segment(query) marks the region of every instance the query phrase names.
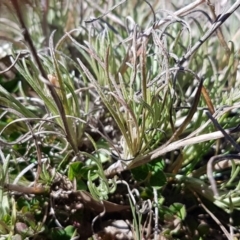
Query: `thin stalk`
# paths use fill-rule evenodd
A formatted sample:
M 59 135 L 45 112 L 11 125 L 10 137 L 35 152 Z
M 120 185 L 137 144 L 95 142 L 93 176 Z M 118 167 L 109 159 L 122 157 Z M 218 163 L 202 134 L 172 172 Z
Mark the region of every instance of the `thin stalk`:
M 35 48 L 32 40 L 28 30 L 24 22 L 20 8 L 17 0 L 11 0 L 12 3 L 15 9 L 20 23 L 23 30 L 23 34 L 24 38 L 29 45 L 31 51 L 38 67 L 41 74 L 44 78 L 44 79 L 48 79 L 46 72 L 45 72 L 39 57 Z M 70 144 L 73 148 L 75 153 L 79 152 L 78 151 L 77 147 L 75 145 L 71 135 L 70 132 L 64 108 L 58 95 L 56 91 L 53 86 L 49 85 L 47 85 L 52 96 L 57 106 L 62 119 L 63 123 L 66 133 L 66 137 Z

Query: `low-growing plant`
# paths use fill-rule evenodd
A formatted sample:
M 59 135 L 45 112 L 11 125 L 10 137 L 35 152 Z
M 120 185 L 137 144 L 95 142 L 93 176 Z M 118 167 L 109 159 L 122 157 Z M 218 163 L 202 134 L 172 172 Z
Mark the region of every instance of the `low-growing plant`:
M 11 67 L 2 72 L 0 90 L 1 124 L 0 153 L 2 164 L 0 168 L 0 234 L 3 238 L 36 239 L 86 239 L 92 237 L 103 239 L 118 239 L 122 235 L 127 239 L 177 239 L 185 237 L 193 239 L 207 239 L 221 236 L 221 230 L 227 239 L 234 239 L 238 227 L 234 213 L 239 210 L 239 157 L 238 150 L 239 112 L 238 45 L 233 41 L 228 44 L 224 36 L 228 29 L 219 27 L 229 18 L 233 18 L 240 1 L 231 3 L 228 10 L 217 17 L 211 4 L 206 0 L 209 10 L 197 9 L 204 1 L 196 1 L 174 12 L 156 9 L 163 6 L 157 1 L 124 1 L 117 3 L 99 2 L 95 5 L 88 1 L 44 1 L 40 3 L 26 1 L 21 8 L 19 1 L 3 2 L 2 6 L 10 10 L 17 19 L 18 23 L 10 16 L 0 19 L 0 24 L 8 21 L 7 38 L 14 43 L 9 57 Z M 13 74 L 14 89 L 7 87 L 8 70 Z M 118 226 L 118 219 L 124 220 L 125 227 Z M 74 9 L 78 3 L 82 10 Z M 22 10 L 29 10 L 25 17 Z M 203 213 L 211 217 L 202 217 Z M 201 22 L 206 20 L 206 27 Z M 114 227 L 109 231 L 108 226 Z

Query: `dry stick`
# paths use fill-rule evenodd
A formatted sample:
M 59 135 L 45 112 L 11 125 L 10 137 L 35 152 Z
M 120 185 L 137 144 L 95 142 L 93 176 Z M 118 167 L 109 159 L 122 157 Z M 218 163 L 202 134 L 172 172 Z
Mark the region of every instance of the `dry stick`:
M 155 209 L 155 216 L 154 231 L 154 240 L 160 239 L 159 238 L 159 218 L 158 213 L 159 209 L 158 202 L 158 196 L 156 188 L 153 188 L 154 197 Z
M 153 21 L 156 22 L 156 15 L 154 10 L 151 4 L 146 0 L 143 1 L 146 2 L 146 3 L 150 8 L 153 15 Z
M 48 194 L 49 192 L 49 188 L 39 187 L 28 187 L 20 185 L 14 184 L 12 184 L 4 183 L 4 188 L 10 191 L 14 191 L 23 193 L 24 194 Z
M 232 106 L 220 107 L 219 106 L 219 110 L 218 108 L 213 115 L 216 119 L 219 118 L 225 114 L 235 109 L 236 109 L 240 108 L 240 103 L 237 104 Z M 188 135 L 185 139 L 186 140 L 198 135 L 199 134 L 207 127 L 210 122 L 210 120 L 207 121 L 197 129 Z M 238 129 L 238 126 L 237 127 Z
M 20 7 L 17 0 L 11 0 L 12 3 L 16 11 L 16 13 L 20 23 L 23 30 L 23 35 L 25 40 L 29 45 L 30 49 L 37 64 L 39 70 L 42 76 L 46 79 L 48 79 L 43 67 L 41 63 L 36 50 L 32 41 L 31 37 L 25 24 L 22 15 L 20 8 Z M 66 137 L 76 153 L 78 149 L 74 149 L 74 142 L 70 133 L 67 120 L 65 115 L 65 111 L 62 104 L 60 99 L 56 91 L 53 86 L 49 85 L 47 85 L 52 96 L 57 106 L 63 122 L 65 129 L 66 133 Z M 37 175 L 36 176 L 35 183 L 37 182 L 41 172 L 41 152 L 40 147 L 36 142 L 36 144 L 38 159 Z
M 225 132 L 225 131 L 220 125 L 209 112 L 206 112 L 206 114 L 210 119 L 213 123 L 216 128 L 221 131 L 227 140 L 234 146 L 236 150 L 240 153 L 240 147 L 230 135 Z
M 223 47 L 224 48 L 227 55 L 228 60 L 229 59 L 231 54 L 231 52 L 224 38 L 221 28 L 218 28 L 216 32 L 219 39 L 220 43 Z M 215 21 L 217 18 L 215 10 L 214 4 L 211 3 L 210 0 L 207 0 L 207 4 L 210 8 L 210 12 L 211 11 Z
M 94 199 L 89 192 L 85 191 L 79 191 L 75 192 L 76 196 L 80 196 L 81 198 L 81 200 L 85 207 L 99 213 L 103 211 L 103 208 L 105 208 L 106 212 L 120 212 L 130 208 L 130 206 L 128 205 L 123 205 L 117 204 L 107 201 L 103 200 L 103 206 L 102 203 L 99 201 Z
M 198 42 L 182 57 L 178 63 L 178 66 L 180 66 L 196 51 L 211 35 L 227 20 L 231 15 L 240 5 L 240 0 L 237 0 L 229 9 L 227 12 L 219 15 L 216 20 L 212 25 L 212 26 Z
M 223 225 L 213 213 L 205 206 L 199 197 L 196 192 L 193 192 L 200 204 L 203 208 L 212 218 L 220 227 L 228 239 L 229 240 L 233 240 L 233 239 L 230 234 L 229 234 L 227 230 Z
M 20 23 L 23 30 L 23 35 L 25 40 L 29 45 L 31 51 L 35 60 L 39 70 L 43 78 L 44 77 L 45 79 L 49 79 L 48 78 L 41 63 L 36 50 L 33 44 L 31 37 L 25 24 L 20 9 L 19 5 L 17 0 L 11 0 L 12 3 L 15 9 Z M 63 107 L 62 103 L 56 91 L 53 86 L 49 85 L 47 85 L 55 102 L 57 106 L 63 122 L 66 133 L 66 137 L 76 153 L 78 149 L 74 149 L 74 147 L 75 145 L 71 135 L 70 132 L 67 120 L 65 115 L 65 111 Z
M 119 6 L 127 0 L 124 0 L 120 2 L 115 5 L 106 12 L 105 12 L 100 16 L 96 18 L 89 20 L 85 21 L 85 23 L 90 24 L 88 23 L 93 23 L 93 22 L 102 18 L 108 14 L 117 7 Z M 97 9 L 100 11 L 101 11 L 101 8 Z M 95 7 L 98 7 L 96 6 L 98 5 L 94 4 Z M 92 1 L 89 1 L 90 4 Z

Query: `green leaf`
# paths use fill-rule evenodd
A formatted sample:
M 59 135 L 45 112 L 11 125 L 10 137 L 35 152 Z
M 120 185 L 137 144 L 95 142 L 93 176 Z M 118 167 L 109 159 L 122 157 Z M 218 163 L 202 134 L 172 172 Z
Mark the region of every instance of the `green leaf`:
M 167 180 L 165 175 L 163 171 L 161 170 L 157 170 L 159 171 L 152 172 L 152 174 L 149 181 L 149 184 L 153 187 L 157 189 L 163 186 L 167 183 Z
M 164 165 L 163 161 L 159 161 L 153 165 L 152 164 L 150 169 L 151 173 L 151 176 L 149 182 L 150 185 L 155 188 L 159 188 L 163 186 L 167 183 L 167 180 L 165 175 L 163 171 L 164 167 Z
M 80 162 L 75 162 L 71 164 L 70 165 L 68 171 L 68 177 L 71 181 L 75 178 L 79 178 L 83 165 L 83 163 L 79 161 Z
M 186 210 L 185 205 L 184 205 L 181 203 L 175 203 L 170 206 L 170 210 L 172 210 L 174 214 L 176 214 L 179 219 L 184 220 L 186 216 Z
M 146 164 L 136 168 L 132 169 L 132 173 L 135 180 L 140 181 L 144 181 L 148 179 L 151 186 L 152 187 L 157 188 L 161 187 L 166 184 L 167 180 L 165 175 L 163 171 L 164 167 L 164 162 L 159 160 L 153 164 Z
M 72 226 L 70 225 L 68 226 L 64 229 L 67 236 L 72 237 L 75 232 L 75 228 Z
M 66 235 L 64 229 L 58 228 L 54 228 L 56 229 L 52 229 L 51 234 L 51 239 L 55 240 L 59 239 L 58 240 L 70 239 L 71 238 L 66 238 Z
M 71 180 L 75 179 L 73 178 L 80 179 L 87 179 L 88 173 L 88 171 L 92 171 L 98 168 L 96 167 L 98 166 L 94 165 L 84 166 L 82 162 L 75 162 L 71 164 L 70 165 L 68 171 L 68 178 Z
M 153 193 L 152 188 L 148 187 L 146 187 L 142 190 L 144 191 L 141 191 L 141 198 L 145 199 L 143 200 L 152 199 L 153 197 Z
M 70 240 L 75 234 L 75 228 L 72 226 L 70 225 L 68 226 L 64 229 L 56 228 L 51 231 L 51 239 L 56 240 Z
M 153 170 L 156 171 L 160 170 L 164 170 L 165 164 L 163 160 L 162 159 L 158 159 L 151 164 Z
M 87 190 L 87 186 L 84 181 L 83 182 L 80 178 L 78 181 L 77 179 L 77 190 Z
M 150 171 L 149 169 L 149 165 L 147 164 L 145 165 L 143 165 L 139 167 L 132 169 L 131 171 L 135 180 L 138 181 L 142 181 L 146 180 L 146 179 L 148 176 Z

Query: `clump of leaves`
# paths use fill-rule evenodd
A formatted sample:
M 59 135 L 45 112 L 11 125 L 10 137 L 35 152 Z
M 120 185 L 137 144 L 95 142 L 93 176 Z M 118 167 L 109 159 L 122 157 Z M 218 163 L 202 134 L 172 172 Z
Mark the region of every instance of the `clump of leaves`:
M 29 48 L 24 56 L 13 50 L 12 64 L 27 86 L 19 85 L 14 96 L 2 86 L 0 90 L 0 98 L 2 110 L 1 118 L 4 125 L 1 130 L 2 142 L 6 157 L 1 172 L 1 186 L 10 190 L 30 194 L 40 194 L 41 198 L 33 197 L 21 207 L 17 208 L 13 197 L 12 210 L 6 203 L 8 199 L 4 191 L 0 192 L 3 201 L 2 228 L 4 234 L 15 235 L 15 230 L 24 237 L 45 233 L 53 239 L 62 236 L 70 238 L 83 234 L 81 215 L 91 216 L 87 227 L 92 228 L 103 210 L 107 214 L 128 209 L 131 204 L 132 215 L 129 219 L 136 239 L 141 239 L 148 228 L 148 236 L 159 237 L 159 228 L 163 229 L 161 235 L 167 238 L 184 234 L 184 224 L 188 224 L 190 210 L 198 202 L 217 224 L 217 218 L 211 213 L 215 205 L 229 213 L 239 209 L 238 178 L 238 154 L 232 155 L 233 147 L 217 139 L 224 137 L 238 150 L 237 143 L 229 135 L 238 129 L 239 120 L 238 116 L 239 100 L 238 90 L 230 90 L 239 85 L 236 76 L 238 60 L 235 56 L 234 43 L 229 49 L 223 38 L 218 36 L 227 49 L 225 58 L 219 60 L 218 43 L 216 36 L 209 41 L 209 37 L 237 8 L 237 1 L 228 11 L 226 17 L 221 16 L 207 33 L 201 36 L 205 29 L 195 17 L 191 23 L 191 17 L 178 18 L 190 10 L 184 8 L 164 18 L 164 12 L 155 12 L 150 4 L 149 13 L 136 15 L 136 9 L 131 7 L 121 13 L 122 4 L 111 7 L 112 13 L 106 14 L 107 24 L 102 24 L 104 16 L 85 22 L 85 26 L 75 29 L 75 24 L 71 20 L 71 12 L 75 13 L 71 4 L 61 12 L 59 3 L 46 3 L 43 13 L 49 17 L 46 19 L 62 31 L 53 32 L 44 40 L 48 50 L 38 52 L 35 48 L 44 43 L 33 37 L 34 28 L 28 28 L 17 1 L 11 1 L 23 30 L 23 37 Z M 123 193 L 130 198 L 121 202 L 129 206 L 124 206 L 110 201 L 109 196 L 118 195 L 122 184 L 128 189 Z M 131 8 L 137 19 L 128 18 L 127 26 L 119 19 L 130 10 Z M 52 211 L 38 215 L 42 202 L 48 203 Z M 14 182 L 8 183 L 6 171 L 7 166 L 11 166 L 10 179 Z M 49 30 L 42 18 L 42 30 L 46 36 Z M 146 20 L 151 12 L 155 23 L 146 24 Z M 71 21 L 65 26 L 66 34 L 62 32 L 64 20 Z M 33 14 L 41 21 L 41 15 L 37 11 Z M 52 229 L 46 229 L 45 222 L 53 226 Z M 228 231 L 222 226 L 222 231 L 229 237 Z M 190 236 L 194 235 L 194 228 L 190 227 Z M 18 134 L 11 134 L 14 128 L 18 129 Z M 211 206 L 207 208 L 201 198 Z M 27 188 L 18 183 L 29 184 Z M 96 6 L 90 4 L 96 13 Z M 218 64 L 214 64 L 214 59 L 218 59 Z M 218 164 L 224 162 L 222 169 Z M 31 222 L 33 215 L 37 220 Z M 81 4 L 86 10 L 86 3 Z M 229 153 L 222 156 L 218 153 Z M 112 157 L 117 157 L 114 163 Z M 117 22 L 119 29 L 114 26 Z

